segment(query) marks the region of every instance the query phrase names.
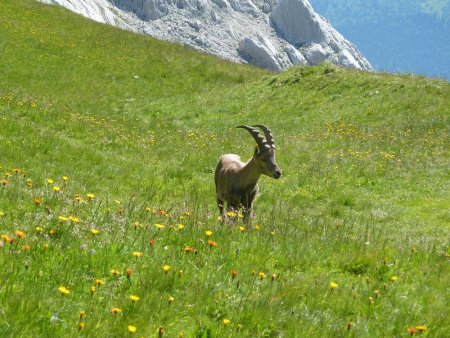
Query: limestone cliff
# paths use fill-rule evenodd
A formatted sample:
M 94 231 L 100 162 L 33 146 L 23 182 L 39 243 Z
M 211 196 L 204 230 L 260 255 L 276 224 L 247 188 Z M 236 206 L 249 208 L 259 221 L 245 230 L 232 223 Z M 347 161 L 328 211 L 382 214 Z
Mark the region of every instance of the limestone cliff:
M 340 66 L 372 71 L 371 65 L 357 49 L 330 25 L 328 21 L 316 13 L 307 0 L 157 0 L 40 0 L 47 3 L 58 4 L 94 20 L 152 36 L 161 39 L 179 43 L 234 61 L 253 64 L 260 67 L 278 71 L 296 64 L 313 65 L 326 61 Z

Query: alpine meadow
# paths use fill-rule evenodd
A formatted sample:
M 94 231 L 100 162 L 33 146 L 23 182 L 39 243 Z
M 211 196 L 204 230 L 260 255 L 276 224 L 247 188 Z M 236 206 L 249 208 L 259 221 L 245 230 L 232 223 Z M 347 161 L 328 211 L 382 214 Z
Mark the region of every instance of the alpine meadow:
M 1 0 L 0 11 L 0 337 L 448 337 L 450 330 L 450 82 L 418 76 L 347 70 L 326 63 L 316 67 L 294 67 L 279 73 L 224 61 L 191 49 L 98 24 L 58 7 L 27 0 Z M 249 133 L 235 126 L 261 124 L 270 127 L 276 140 L 277 161 L 284 175 L 278 180 L 262 176 L 251 224 L 245 224 L 240 213 L 228 212 L 226 221 L 220 221 L 215 196 L 214 171 L 220 155 L 233 153 L 250 160 L 256 143 Z

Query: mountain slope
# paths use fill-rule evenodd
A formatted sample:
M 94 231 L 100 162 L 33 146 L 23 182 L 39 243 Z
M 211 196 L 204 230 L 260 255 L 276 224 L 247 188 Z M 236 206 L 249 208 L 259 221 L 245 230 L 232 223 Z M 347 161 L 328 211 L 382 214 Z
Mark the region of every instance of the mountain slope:
M 106 23 L 166 40 L 180 43 L 233 61 L 248 63 L 272 70 L 278 71 L 296 64 L 305 65 L 317 65 L 325 60 L 341 66 L 367 70 L 372 70 L 371 66 L 355 47 L 340 34 L 324 19 L 315 13 L 307 0 L 282 0 L 278 1 L 262 0 L 255 2 L 248 0 L 202 0 L 164 1 L 146 0 L 141 1 L 127 0 L 108 1 L 104 0 L 47 0 L 43 2 L 59 4 L 82 15 L 97 21 Z
M 63 9 L 26 0 L 0 1 L 0 171 L 0 262 L 1 336 L 151 336 L 219 337 L 234 336 L 402 336 L 414 331 L 430 336 L 444 337 L 450 328 L 448 319 L 449 227 L 449 82 L 408 75 L 393 75 L 342 69 L 327 64 L 316 67 L 296 67 L 277 74 L 252 67 L 231 63 L 183 47 L 92 22 Z M 262 177 L 252 226 L 244 224 L 231 212 L 226 223 L 219 222 L 214 192 L 214 169 L 220 154 L 235 153 L 248 160 L 253 152 L 254 140 L 236 125 L 264 123 L 273 131 L 283 178 L 277 181 Z
M 413 72 L 430 76 L 438 76 L 450 79 L 450 45 L 447 40 L 450 35 L 450 2 L 446 0 L 442 1 L 428 1 L 420 0 L 404 2 L 388 1 L 335 1 L 331 5 L 330 1 L 312 0 L 311 3 L 318 12 L 328 18 L 335 27 L 358 45 L 362 52 L 366 55 L 377 70 L 400 72 Z

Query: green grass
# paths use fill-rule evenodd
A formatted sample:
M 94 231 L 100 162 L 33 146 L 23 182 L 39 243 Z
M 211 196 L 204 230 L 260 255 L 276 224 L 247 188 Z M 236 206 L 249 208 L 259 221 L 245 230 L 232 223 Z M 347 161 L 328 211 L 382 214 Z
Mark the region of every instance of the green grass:
M 0 337 L 98 336 L 103 337 L 158 336 L 159 327 L 164 327 L 166 337 L 210 337 L 359 337 L 408 336 L 407 328 L 426 324 L 427 328 L 420 336 L 445 337 L 450 329 L 449 310 L 450 201 L 449 170 L 450 83 L 416 76 L 351 71 L 327 65 L 311 68 L 294 68 L 279 74 L 226 62 L 185 48 L 94 23 L 59 8 L 25 0 L 7 0 L 0 3 L 0 173 L 0 230 L 2 247 L 0 251 Z M 277 148 L 277 160 L 285 175 L 278 181 L 262 177 L 252 226 L 241 229 L 241 222 L 221 224 L 215 203 L 213 173 L 220 154 L 232 152 L 247 158 L 252 155 L 253 139 L 235 125 L 265 123 L 274 131 Z M 57 289 L 64 285 L 71 293 L 63 296 Z M 128 333 L 127 325 L 136 325 L 137 333 Z M 141 297 L 135 304 L 128 298 L 132 294 Z M 115 306 L 123 311 L 115 315 L 110 312 Z M 186 245 L 196 249 L 185 253 Z M 211 248 L 208 239 L 218 243 Z M 164 264 L 172 268 L 165 274 Z M 213 231 L 209 239 L 204 232 Z

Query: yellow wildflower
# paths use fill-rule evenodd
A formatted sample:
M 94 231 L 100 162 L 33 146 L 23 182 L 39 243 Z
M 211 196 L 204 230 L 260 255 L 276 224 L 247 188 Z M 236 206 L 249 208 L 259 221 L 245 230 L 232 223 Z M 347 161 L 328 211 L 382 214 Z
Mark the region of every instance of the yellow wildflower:
M 233 211 L 228 211 L 227 214 L 227 216 L 232 217 L 236 217 L 237 215 L 237 213 Z
M 19 230 L 15 230 L 15 235 L 20 238 L 21 238 L 21 239 L 26 237 L 26 233 L 23 233 L 25 232 Z
M 58 186 L 53 186 L 53 190 L 54 192 L 58 192 L 62 189 Z
M 394 275 L 395 276 L 393 276 L 389 279 L 393 282 L 397 281 L 398 279 L 398 277 Z
M 49 184 L 53 184 L 54 182 L 54 180 L 50 178 L 48 178 L 47 181 Z
M 58 289 L 58 290 L 62 295 L 66 295 L 70 293 L 69 289 L 65 288 L 67 287 L 61 286 Z
M 137 327 L 133 325 L 128 325 L 128 331 L 131 333 L 135 333 L 137 331 Z
M 111 313 L 115 314 L 115 315 L 122 312 L 122 309 L 115 307 L 114 307 L 111 309 Z
M 329 284 L 331 289 L 337 289 L 338 288 L 338 284 L 334 282 L 330 282 L 330 284 Z
M 178 225 L 178 229 L 181 230 L 183 230 L 184 226 L 185 228 L 184 224 L 179 223 Z
M 212 236 L 213 232 L 209 230 L 206 230 L 205 233 L 207 237 L 208 237 Z
M 229 319 L 223 319 L 223 325 L 228 326 L 231 322 Z
M 95 283 L 97 286 L 104 285 L 105 283 L 105 281 L 101 279 L 97 279 L 96 278 Z
M 135 295 L 131 295 L 129 296 L 131 301 L 134 302 L 136 302 L 140 300 L 140 297 L 139 297 Z
M 170 271 L 171 267 L 170 265 L 164 265 L 163 268 L 163 270 L 166 274 Z
M 111 273 L 113 276 L 117 276 L 121 273 L 116 269 L 112 269 L 111 272 Z
M 428 329 L 427 326 L 423 325 L 420 325 L 415 327 L 418 331 L 423 332 L 421 331 L 426 331 Z
M 184 252 L 188 253 L 191 252 L 196 253 L 197 251 L 194 247 L 190 246 L 189 247 L 188 245 L 184 247 Z
M 133 256 L 137 258 L 141 257 L 143 256 L 143 252 L 136 251 L 132 253 Z
M 97 229 L 94 228 L 90 230 L 90 233 L 93 235 L 97 235 L 101 232 Z
M 79 223 L 80 219 L 75 216 L 69 216 L 69 220 L 70 220 L 75 223 Z
M 2 235 L 2 239 L 4 239 L 7 243 L 12 244 L 15 242 L 15 239 L 11 237 L 10 237 L 7 235 Z
M 93 193 L 89 193 L 85 196 L 87 196 L 88 200 L 92 200 L 96 197 L 95 196 Z
M 160 228 L 160 230 L 165 228 L 165 225 L 159 224 L 155 224 L 155 228 L 156 226 L 159 230 Z
M 174 301 L 174 297 L 170 296 L 168 298 L 168 303 L 170 304 Z

